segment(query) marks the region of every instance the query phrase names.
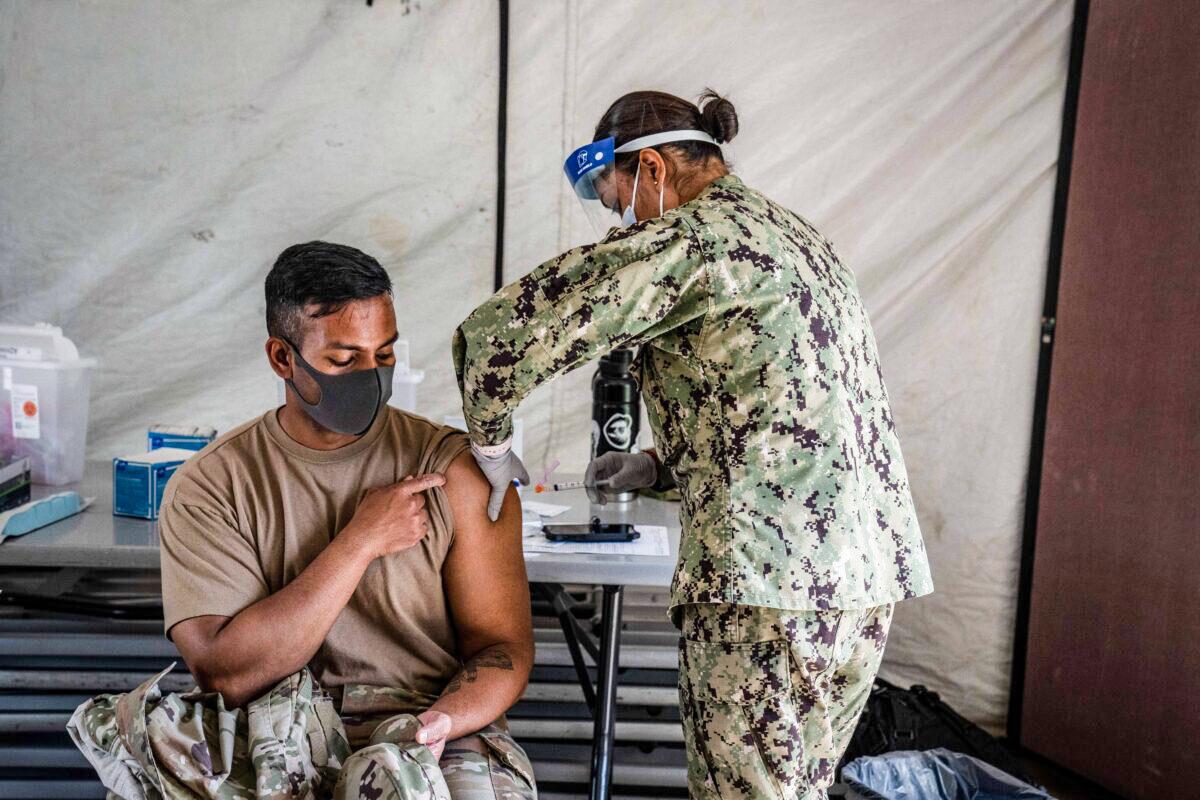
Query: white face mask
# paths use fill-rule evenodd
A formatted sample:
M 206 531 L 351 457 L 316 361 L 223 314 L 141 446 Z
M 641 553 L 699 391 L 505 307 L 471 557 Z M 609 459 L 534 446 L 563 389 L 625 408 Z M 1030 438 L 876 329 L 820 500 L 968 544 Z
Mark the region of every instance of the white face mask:
M 625 228 L 633 225 L 638 222 L 634 208 L 636 201 L 636 196 L 638 180 L 640 175 L 640 159 L 635 174 L 635 178 L 631 197 L 631 201 L 625 208 L 621 217 L 621 227 Z M 664 212 L 664 190 L 665 186 L 660 186 L 659 199 L 659 210 L 658 215 L 661 216 Z

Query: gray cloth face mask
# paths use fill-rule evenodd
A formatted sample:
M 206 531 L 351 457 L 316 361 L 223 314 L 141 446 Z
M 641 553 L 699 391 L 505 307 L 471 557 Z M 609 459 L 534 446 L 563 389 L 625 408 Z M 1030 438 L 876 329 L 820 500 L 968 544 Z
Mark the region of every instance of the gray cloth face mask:
M 383 366 L 333 375 L 321 372 L 309 364 L 290 341 L 286 340 L 297 364 L 301 366 L 317 384 L 320 391 L 318 402 L 314 404 L 306 401 L 291 379 L 286 380 L 300 403 L 312 419 L 329 430 L 348 435 L 362 435 L 370 428 L 391 397 L 394 366 Z

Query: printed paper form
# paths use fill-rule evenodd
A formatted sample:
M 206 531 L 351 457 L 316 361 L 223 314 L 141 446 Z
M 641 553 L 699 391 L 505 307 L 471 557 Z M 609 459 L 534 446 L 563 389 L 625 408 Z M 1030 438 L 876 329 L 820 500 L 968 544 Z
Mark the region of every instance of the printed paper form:
M 531 515 L 552 518 L 570 510 L 570 506 L 553 504 L 534 501 L 522 501 L 522 507 L 527 517 Z

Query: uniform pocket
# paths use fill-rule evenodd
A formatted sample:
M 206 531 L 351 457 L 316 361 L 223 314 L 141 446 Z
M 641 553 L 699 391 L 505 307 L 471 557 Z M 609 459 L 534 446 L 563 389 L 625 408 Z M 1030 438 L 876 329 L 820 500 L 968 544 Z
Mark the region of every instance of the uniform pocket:
M 695 694 L 702 699 L 720 702 L 743 704 L 754 704 L 787 692 L 791 688 L 787 642 L 782 640 L 764 642 L 742 643 L 703 642 L 685 641 L 688 674 Z
M 313 697 L 312 712 L 307 719 L 307 734 L 313 762 L 318 769 L 339 769 L 351 753 L 344 726 L 337 712 L 334 700 L 323 692 Z
M 489 752 L 489 764 L 493 789 L 497 798 L 504 800 L 533 800 L 537 797 L 534 777 L 531 763 L 523 750 L 507 733 L 491 730 L 483 730 L 478 733 L 479 738 L 486 744 Z
M 764 798 L 791 797 L 803 782 L 803 750 L 795 724 L 797 714 L 793 704 L 788 643 L 783 640 L 739 643 L 684 641 L 683 657 L 687 683 L 687 728 L 696 757 L 704 760 L 712 790 L 721 798 L 760 797 Z

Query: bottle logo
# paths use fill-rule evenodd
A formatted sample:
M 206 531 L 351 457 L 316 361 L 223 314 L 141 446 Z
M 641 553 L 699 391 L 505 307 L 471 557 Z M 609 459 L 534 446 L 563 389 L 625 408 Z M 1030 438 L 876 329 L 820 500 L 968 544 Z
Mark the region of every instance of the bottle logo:
M 632 419 L 630 415 L 625 413 L 616 413 L 609 417 L 603 429 L 604 440 L 614 449 L 625 451 L 629 449 L 632 430 Z

